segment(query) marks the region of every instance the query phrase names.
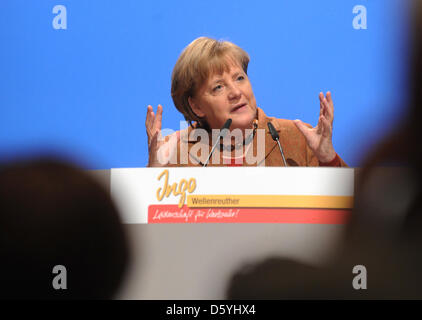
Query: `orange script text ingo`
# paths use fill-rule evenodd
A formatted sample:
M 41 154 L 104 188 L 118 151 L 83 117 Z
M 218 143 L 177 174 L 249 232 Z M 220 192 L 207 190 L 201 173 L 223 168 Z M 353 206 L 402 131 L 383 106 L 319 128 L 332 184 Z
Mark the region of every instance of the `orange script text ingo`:
M 196 186 L 196 181 L 193 177 L 188 180 L 182 179 L 177 183 L 173 183 L 170 187 L 169 180 L 169 172 L 167 168 L 158 176 L 158 180 L 161 180 L 162 177 L 165 176 L 164 185 L 163 187 L 158 188 L 156 193 L 158 201 L 161 201 L 165 197 L 169 197 L 173 193 L 174 196 L 180 196 L 178 207 L 182 208 L 185 202 L 186 196 L 186 191 L 191 193 L 195 190 Z

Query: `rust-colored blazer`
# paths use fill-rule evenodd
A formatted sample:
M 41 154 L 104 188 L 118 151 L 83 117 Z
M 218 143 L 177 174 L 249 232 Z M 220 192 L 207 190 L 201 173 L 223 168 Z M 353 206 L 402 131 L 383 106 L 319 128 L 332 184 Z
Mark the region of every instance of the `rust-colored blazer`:
M 267 124 L 270 121 L 278 132 L 280 143 L 283 149 L 284 155 L 288 166 L 326 166 L 347 167 L 347 164 L 337 155 L 333 161 L 327 164 L 320 163 L 308 146 L 304 137 L 292 120 L 279 119 L 272 117 L 267 117 L 261 108 L 257 108 L 258 122 L 256 128 L 265 130 L 265 147 L 264 152 L 254 158 L 258 159 L 254 163 L 250 164 L 243 161 L 242 166 L 284 166 L 282 158 L 277 142 L 273 140 L 269 131 Z M 202 148 L 200 139 L 192 139 L 191 135 L 193 128 L 190 127 L 181 137 L 177 147 L 177 154 L 174 155 L 171 162 L 168 166 L 175 167 L 201 166 L 205 161 L 211 149 L 212 141 L 208 141 L 207 145 L 202 145 L 202 147 L 208 151 L 202 154 L 198 150 Z M 256 133 L 251 143 L 254 151 L 257 155 L 257 142 L 258 138 Z M 226 166 L 230 164 L 221 162 L 217 163 L 210 161 L 209 166 Z M 184 147 L 180 148 L 182 143 L 184 143 Z M 185 155 L 182 159 L 181 152 Z M 190 156 L 185 156 L 187 151 Z

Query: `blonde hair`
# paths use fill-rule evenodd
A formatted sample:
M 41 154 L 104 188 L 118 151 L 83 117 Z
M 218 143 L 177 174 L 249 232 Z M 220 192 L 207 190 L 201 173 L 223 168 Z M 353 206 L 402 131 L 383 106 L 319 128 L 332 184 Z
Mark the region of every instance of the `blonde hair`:
M 196 121 L 198 125 L 206 128 L 209 126 L 204 119 L 196 115 L 191 108 L 188 99 L 194 96 L 198 89 L 203 85 L 210 75 L 215 74 L 220 74 L 230 69 L 230 62 L 235 62 L 239 64 L 246 74 L 250 58 L 248 54 L 242 49 L 236 45 L 228 41 L 221 41 L 206 37 L 199 37 L 193 41 L 183 50 L 176 63 L 172 73 L 171 95 L 176 108 L 183 114 L 185 119 L 192 125 L 192 121 Z

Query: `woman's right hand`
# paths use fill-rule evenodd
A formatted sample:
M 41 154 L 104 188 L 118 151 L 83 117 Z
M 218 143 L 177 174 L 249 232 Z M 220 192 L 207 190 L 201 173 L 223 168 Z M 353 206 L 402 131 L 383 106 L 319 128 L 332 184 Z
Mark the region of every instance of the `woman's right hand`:
M 174 134 L 170 135 L 168 139 L 163 139 L 161 134 L 162 118 L 163 109 L 161 105 L 158 105 L 156 114 L 154 114 L 153 107 L 150 105 L 148 105 L 147 110 L 146 120 L 145 124 L 147 133 L 148 140 L 148 144 L 149 158 L 148 167 L 162 167 L 168 165 L 169 161 L 173 154 L 173 152 L 177 147 L 178 140 L 180 139 L 180 132 L 175 132 Z

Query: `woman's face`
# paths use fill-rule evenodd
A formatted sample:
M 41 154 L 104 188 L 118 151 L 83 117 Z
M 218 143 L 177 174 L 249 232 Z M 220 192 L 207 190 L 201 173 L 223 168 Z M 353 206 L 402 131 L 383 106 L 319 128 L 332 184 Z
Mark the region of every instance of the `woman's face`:
M 231 63 L 229 71 L 222 74 L 211 74 L 208 79 L 201 87 L 193 98 L 189 98 L 189 102 L 193 111 L 200 117 L 204 117 L 211 129 L 220 129 L 228 118 L 232 118 L 232 124 L 230 129 L 238 128 L 243 130 L 251 127 L 256 115 L 256 102 L 249 79 L 239 64 Z

